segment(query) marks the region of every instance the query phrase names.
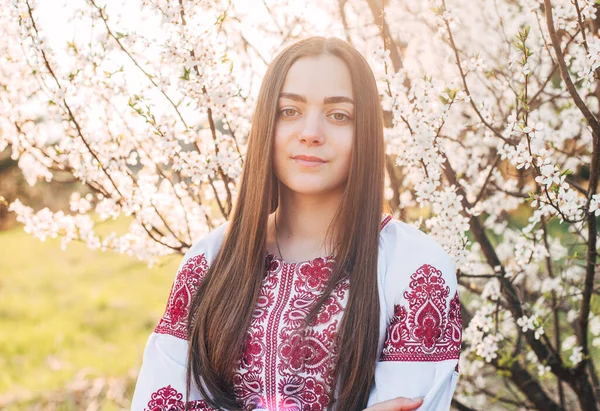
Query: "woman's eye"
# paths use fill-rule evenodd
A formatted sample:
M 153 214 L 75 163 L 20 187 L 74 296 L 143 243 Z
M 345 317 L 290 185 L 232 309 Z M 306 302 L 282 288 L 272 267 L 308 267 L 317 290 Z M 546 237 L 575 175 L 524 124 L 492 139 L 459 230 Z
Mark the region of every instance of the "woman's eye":
M 285 116 L 283 117 L 292 117 L 296 116 L 293 114 L 298 112 L 294 109 L 291 108 L 287 108 L 282 110 L 279 112 Z
M 350 118 L 349 117 L 349 116 L 345 114 L 341 113 L 332 113 L 332 115 L 331 116 L 335 119 L 333 120 L 340 121 L 344 121 Z

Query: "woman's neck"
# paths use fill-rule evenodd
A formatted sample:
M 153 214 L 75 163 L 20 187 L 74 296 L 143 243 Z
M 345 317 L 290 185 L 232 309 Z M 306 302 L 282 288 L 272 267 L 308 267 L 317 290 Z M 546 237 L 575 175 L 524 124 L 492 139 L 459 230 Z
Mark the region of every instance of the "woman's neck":
M 308 260 L 318 257 L 332 254 L 331 245 L 325 244 L 327 232 L 340 203 L 343 191 L 333 192 L 316 196 L 300 194 L 292 191 L 284 187 L 280 192 L 278 209 L 269 218 L 269 222 L 267 242 L 267 249 L 274 254 L 279 254 L 277 242 L 281 251 L 281 258 L 288 262 L 294 262 Z M 275 229 L 275 216 L 276 220 L 277 233 Z

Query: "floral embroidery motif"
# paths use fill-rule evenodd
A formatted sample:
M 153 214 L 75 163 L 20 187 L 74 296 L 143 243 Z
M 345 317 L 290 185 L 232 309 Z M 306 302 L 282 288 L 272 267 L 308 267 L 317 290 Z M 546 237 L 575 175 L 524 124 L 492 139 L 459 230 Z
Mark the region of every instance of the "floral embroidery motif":
M 181 339 L 187 339 L 187 319 L 192 298 L 207 271 L 208 267 L 204 254 L 202 254 L 188 259 L 179 272 L 172 287 L 165 312 L 163 316 L 155 328 L 154 332 L 161 334 L 168 334 Z
M 309 292 L 317 291 L 324 286 L 331 272 L 331 267 L 327 265 L 325 260 L 321 258 L 317 258 L 310 264 L 302 264 L 299 271 L 304 278 L 303 287 Z
M 148 404 L 144 411 L 183 411 L 185 407 L 185 404 L 183 400 L 183 394 L 178 392 L 178 391 L 169 385 L 168 386 L 161 388 L 152 394 Z M 212 411 L 215 409 L 208 406 L 206 402 L 202 400 L 197 400 L 188 402 L 188 410 L 195 411 Z
M 342 315 L 349 284 L 348 278 L 341 282 L 319 310 L 314 324 L 302 331 L 303 321 L 325 286 L 333 267 L 334 257 L 320 258 L 300 263 L 285 264 L 270 253 L 266 262 L 268 268 L 248 332 L 241 360 L 234 376 L 234 392 L 239 402 L 247 409 L 257 408 L 296 410 L 322 410 L 330 401 L 330 394 L 333 381 L 332 372 L 336 349 L 334 344 L 338 325 Z
M 233 390 L 239 405 L 245 409 L 261 408 L 300 411 L 321 411 L 330 403 L 333 383 L 333 366 L 338 352 L 336 342 L 337 331 L 348 296 L 349 281 L 347 277 L 337 285 L 318 312 L 316 318 L 304 332 L 301 328 L 304 320 L 310 309 L 323 290 L 333 268 L 334 257 L 318 258 L 304 262 L 287 264 L 269 253 L 266 258 L 266 271 L 239 362 L 233 378 Z M 208 264 L 203 254 L 191 258 L 184 264 L 173 285 L 165 313 L 154 331 L 182 339 L 187 339 L 187 319 L 192 298 L 208 269 Z M 169 385 L 154 393 L 145 411 L 178 411 L 184 408 L 183 396 Z M 203 401 L 194 401 L 195 411 L 206 411 L 213 410 Z M 380 230 L 393 218 L 387 214 L 381 221 Z
M 304 378 L 293 376 L 289 376 L 280 381 L 278 389 L 282 393 L 283 398 L 278 409 L 292 411 L 300 410 L 319 411 L 323 410 L 329 402 L 328 387 L 323 383 L 317 379 L 312 377 Z
M 395 305 L 394 315 L 388 327 L 386 339 L 380 361 L 440 361 L 459 358 L 462 338 L 462 321 L 458 291 L 450 301 L 448 311 L 446 307 L 450 291 L 450 287 L 446 285 L 441 271 L 430 265 L 424 264 L 412 274 L 409 289 L 404 293 L 404 297 L 408 303 L 408 309 L 403 305 Z

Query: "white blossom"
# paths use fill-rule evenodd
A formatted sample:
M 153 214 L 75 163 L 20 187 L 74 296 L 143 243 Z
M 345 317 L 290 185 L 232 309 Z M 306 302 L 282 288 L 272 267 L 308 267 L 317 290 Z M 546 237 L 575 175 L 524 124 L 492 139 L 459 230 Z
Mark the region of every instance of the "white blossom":
M 583 358 L 582 352 L 583 348 L 581 346 L 578 346 L 574 347 L 570 356 L 569 359 L 573 365 L 578 365 L 576 364 L 580 363 Z

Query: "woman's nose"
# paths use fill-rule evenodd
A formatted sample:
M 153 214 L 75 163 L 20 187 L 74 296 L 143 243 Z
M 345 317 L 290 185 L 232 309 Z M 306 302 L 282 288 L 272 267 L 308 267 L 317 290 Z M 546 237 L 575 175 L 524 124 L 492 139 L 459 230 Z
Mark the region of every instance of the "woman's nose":
M 311 144 L 323 144 L 324 138 L 322 131 L 322 118 L 321 113 L 316 111 L 310 112 L 305 115 L 305 121 L 303 125 L 303 128 L 299 136 L 300 141 L 304 143 Z

